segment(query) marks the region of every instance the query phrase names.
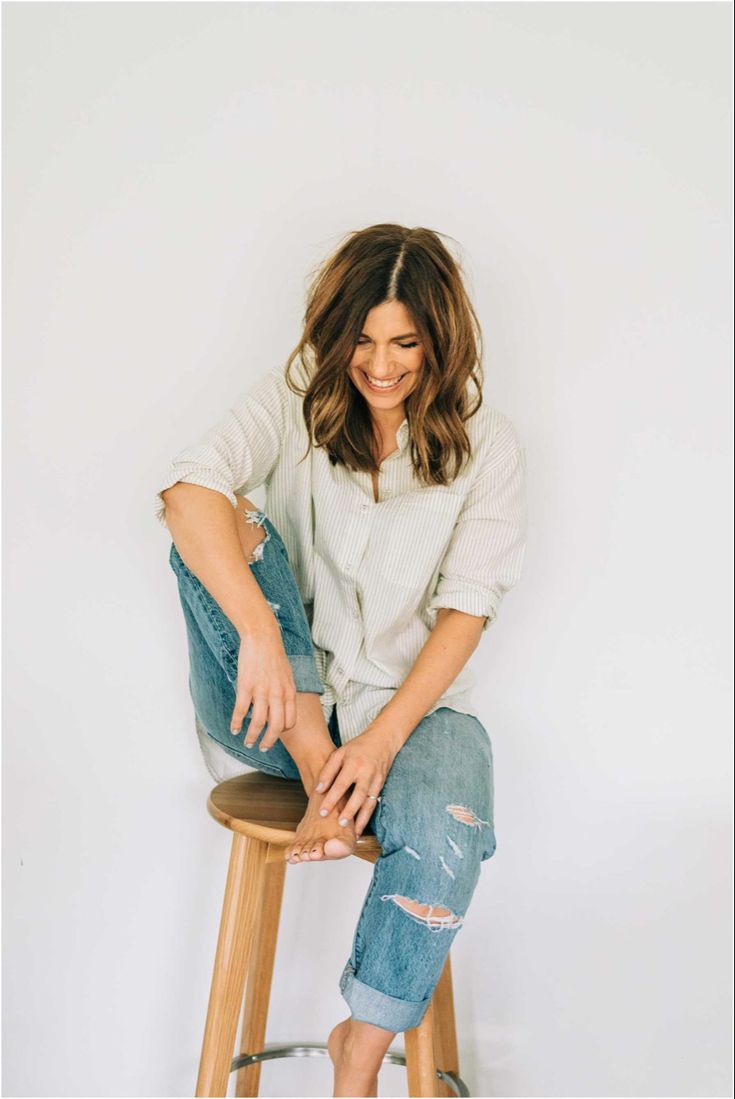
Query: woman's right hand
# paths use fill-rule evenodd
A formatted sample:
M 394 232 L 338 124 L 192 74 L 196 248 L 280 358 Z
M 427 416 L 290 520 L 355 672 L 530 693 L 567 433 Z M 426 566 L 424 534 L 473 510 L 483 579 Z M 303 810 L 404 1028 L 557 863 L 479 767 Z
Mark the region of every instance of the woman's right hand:
M 261 750 L 267 750 L 277 741 L 284 730 L 292 728 L 296 722 L 296 688 L 292 669 L 284 648 L 278 624 L 274 617 L 273 625 L 241 633 L 236 688 L 236 700 L 230 727 L 234 736 L 242 735 L 242 724 L 252 702 L 253 710 L 245 736 L 245 746 L 252 748 L 267 721 L 268 729 L 260 745 Z

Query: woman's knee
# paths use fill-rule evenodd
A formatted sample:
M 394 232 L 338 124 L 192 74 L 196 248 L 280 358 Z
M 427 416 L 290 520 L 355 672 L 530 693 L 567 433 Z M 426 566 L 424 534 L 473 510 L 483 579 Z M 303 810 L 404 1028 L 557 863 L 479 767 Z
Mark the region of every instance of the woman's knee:
M 449 875 L 468 869 L 461 860 L 473 861 L 476 856 L 488 857 L 487 852 L 494 849 L 492 752 L 488 735 L 479 721 L 471 716 L 443 708 L 425 718 L 396 758 L 383 790 L 384 812 L 384 827 L 392 833 L 393 844 L 400 846 L 415 858 L 427 857 Z
M 493 761 L 490 738 L 480 721 L 474 716 L 443 707 L 428 715 L 421 721 L 395 759 L 387 781 L 393 786 L 418 791 L 420 801 L 422 793 L 428 799 L 432 797 L 447 805 L 458 803 L 468 791 L 475 792 L 480 798 L 492 788 Z

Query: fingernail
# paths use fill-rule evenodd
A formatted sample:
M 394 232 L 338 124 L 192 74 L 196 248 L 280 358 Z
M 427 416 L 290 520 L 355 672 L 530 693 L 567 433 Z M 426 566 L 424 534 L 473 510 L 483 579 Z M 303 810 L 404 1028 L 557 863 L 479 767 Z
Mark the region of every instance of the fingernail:
M 339 822 L 341 826 L 346 826 L 347 824 L 348 823 L 346 818 L 342 818 Z
M 325 808 L 321 808 L 319 811 L 320 816 L 326 816 L 328 812 L 329 811 Z
M 322 791 L 324 787 L 324 783 L 320 782 L 315 788 L 317 792 L 318 792 Z
M 261 745 L 259 749 L 262 752 L 266 752 L 269 750 L 269 746 L 265 746 Z

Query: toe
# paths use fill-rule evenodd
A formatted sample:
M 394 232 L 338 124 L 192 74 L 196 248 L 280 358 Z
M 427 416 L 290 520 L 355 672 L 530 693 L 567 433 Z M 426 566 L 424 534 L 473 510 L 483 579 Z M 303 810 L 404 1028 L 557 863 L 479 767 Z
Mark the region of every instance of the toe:
M 310 859 L 313 861 L 321 859 L 323 856 L 323 842 L 320 841 L 313 845 L 310 851 Z
M 325 856 L 333 858 L 339 858 L 344 857 L 352 853 L 353 847 L 345 840 L 338 838 L 329 838 L 324 845 L 324 852 Z

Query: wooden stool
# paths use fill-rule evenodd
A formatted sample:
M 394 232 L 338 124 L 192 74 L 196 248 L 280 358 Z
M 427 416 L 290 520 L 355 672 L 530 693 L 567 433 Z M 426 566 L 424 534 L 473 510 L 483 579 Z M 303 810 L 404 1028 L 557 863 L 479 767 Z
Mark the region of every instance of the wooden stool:
M 209 796 L 207 806 L 212 817 L 233 832 L 233 836 L 196 1091 L 196 1096 L 226 1096 L 230 1072 L 237 1071 L 236 1096 L 258 1096 L 261 1061 L 287 1056 L 328 1056 L 327 1046 L 308 1042 L 297 1046 L 264 1046 L 265 1032 L 286 866 L 283 849 L 292 842 L 307 805 L 307 797 L 300 783 L 256 772 L 237 776 L 215 786 Z M 404 1032 L 405 1054 L 387 1052 L 385 1061 L 406 1066 L 410 1096 L 466 1096 L 470 1094 L 459 1075 L 450 956 L 420 1026 Z M 359 836 L 354 854 L 374 864 L 382 851 L 374 835 Z M 239 1056 L 233 1057 L 238 1022 L 245 995 Z

